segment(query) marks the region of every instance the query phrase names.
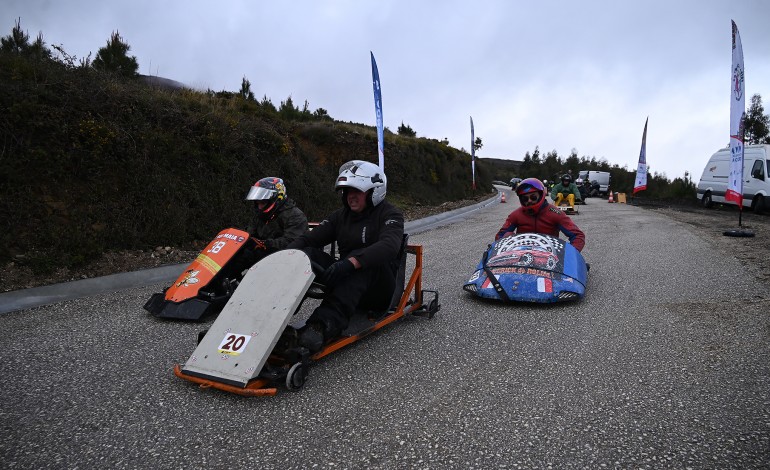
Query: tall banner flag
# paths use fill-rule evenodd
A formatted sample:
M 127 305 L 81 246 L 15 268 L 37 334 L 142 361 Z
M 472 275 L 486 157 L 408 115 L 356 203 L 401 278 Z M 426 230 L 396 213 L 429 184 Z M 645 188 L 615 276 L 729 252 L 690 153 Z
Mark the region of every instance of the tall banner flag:
M 474 127 L 472 117 L 470 117 L 471 135 L 471 141 L 472 171 L 472 189 L 474 190 L 476 189 L 475 178 L 475 145 Z
M 636 178 L 633 190 L 633 194 L 647 189 L 647 176 L 646 153 L 646 140 L 648 117 L 645 122 L 640 153 L 637 171 Z
M 376 122 L 378 141 L 378 159 L 379 167 L 384 171 L 384 140 L 383 121 L 382 102 L 380 80 L 378 70 L 375 59 L 372 52 L 370 50 L 371 59 L 373 87 L 376 117 Z
M 730 147 L 731 153 L 730 172 L 727 190 L 725 196 L 725 201 L 734 201 L 742 212 L 742 199 L 744 152 L 744 121 L 745 117 L 744 68 L 742 47 L 739 32 L 736 24 L 732 20 L 732 65 L 730 119 Z

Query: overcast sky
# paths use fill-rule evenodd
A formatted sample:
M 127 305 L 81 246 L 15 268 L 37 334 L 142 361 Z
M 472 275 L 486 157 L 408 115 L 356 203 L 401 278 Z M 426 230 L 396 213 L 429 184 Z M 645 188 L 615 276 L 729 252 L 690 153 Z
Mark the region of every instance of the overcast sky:
M 483 145 L 477 156 L 520 160 L 538 145 L 543 153 L 553 150 L 566 157 L 574 147 L 580 156 L 592 156 L 636 170 L 645 119 L 649 116 L 647 160 L 652 171 L 679 178 L 688 170 L 697 181 L 710 154 L 729 143 L 729 96 L 731 61 L 731 19 L 736 21 L 743 42 L 747 109 L 752 95 L 759 93 L 770 113 L 770 0 L 529 1 L 499 0 L 370 1 L 364 0 L 222 0 L 217 2 L 192 0 L 4 0 L 0 13 L 0 34 L 9 34 L 17 17 L 33 39 L 41 31 L 47 44 L 62 45 L 67 52 L 80 58 L 103 47 L 113 31 L 118 30 L 137 58 L 141 73 L 174 79 L 194 88 L 237 91 L 245 75 L 258 99 L 265 95 L 277 106 L 290 95 L 298 107 L 307 99 L 311 111 L 324 107 L 334 119 L 376 125 L 369 51 L 374 53 L 380 73 L 385 127 L 395 132 L 403 121 L 423 137 L 449 140 L 452 147 L 470 149 L 470 116 Z M 362 158 L 377 162 L 377 149 Z

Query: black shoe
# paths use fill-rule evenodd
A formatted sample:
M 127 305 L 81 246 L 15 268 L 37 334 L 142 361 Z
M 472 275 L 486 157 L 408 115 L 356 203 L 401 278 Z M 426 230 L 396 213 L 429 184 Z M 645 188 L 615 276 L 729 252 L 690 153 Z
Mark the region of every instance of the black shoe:
M 324 335 L 321 326 L 314 324 L 308 324 L 299 330 L 298 344 L 308 349 L 311 353 L 315 353 L 321 350 L 325 341 Z
M 280 353 L 284 353 L 288 351 L 297 347 L 298 343 L 298 330 L 288 324 L 275 346 L 274 351 Z

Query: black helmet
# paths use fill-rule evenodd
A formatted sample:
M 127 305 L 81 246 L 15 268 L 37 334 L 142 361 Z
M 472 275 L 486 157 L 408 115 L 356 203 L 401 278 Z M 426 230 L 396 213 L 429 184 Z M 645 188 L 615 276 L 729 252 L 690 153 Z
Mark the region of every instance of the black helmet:
M 570 184 L 572 180 L 571 175 L 567 174 L 563 174 L 561 178 L 561 181 L 563 185 L 568 185 Z
M 267 177 L 259 180 L 251 187 L 245 199 L 255 201 L 255 207 L 261 219 L 270 219 L 275 212 L 286 200 L 286 188 L 282 179 L 274 177 Z M 261 210 L 258 205 L 259 202 L 265 202 L 267 203 Z

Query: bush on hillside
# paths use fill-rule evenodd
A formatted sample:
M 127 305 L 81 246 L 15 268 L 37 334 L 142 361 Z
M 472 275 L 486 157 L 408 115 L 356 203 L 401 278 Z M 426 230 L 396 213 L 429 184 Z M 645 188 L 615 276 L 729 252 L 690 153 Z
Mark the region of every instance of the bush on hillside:
M 40 271 L 86 262 L 106 250 L 148 248 L 160 245 L 183 245 L 196 240 L 207 240 L 225 226 L 245 227 L 252 208 L 242 200 L 250 185 L 263 176 L 281 176 L 286 182 L 289 193 L 311 220 L 318 220 L 340 205 L 333 188 L 339 165 L 354 158 L 377 162 L 377 137 L 373 126 L 331 121 L 326 111 L 314 113 L 297 109 L 288 98 L 278 111 L 266 97 L 261 102 L 235 94 L 162 89 L 110 73 L 45 58 L 0 52 L 0 106 L 7 111 L 0 127 L 4 147 L 0 157 L 0 217 L 4 227 L 0 239 L 0 261 L 15 260 L 28 263 Z M 385 144 L 389 200 L 403 206 L 416 203 L 431 204 L 471 197 L 492 191 L 491 179 L 482 164 L 477 170 L 478 191 L 470 190 L 470 156 L 429 139 L 398 136 L 388 131 Z

